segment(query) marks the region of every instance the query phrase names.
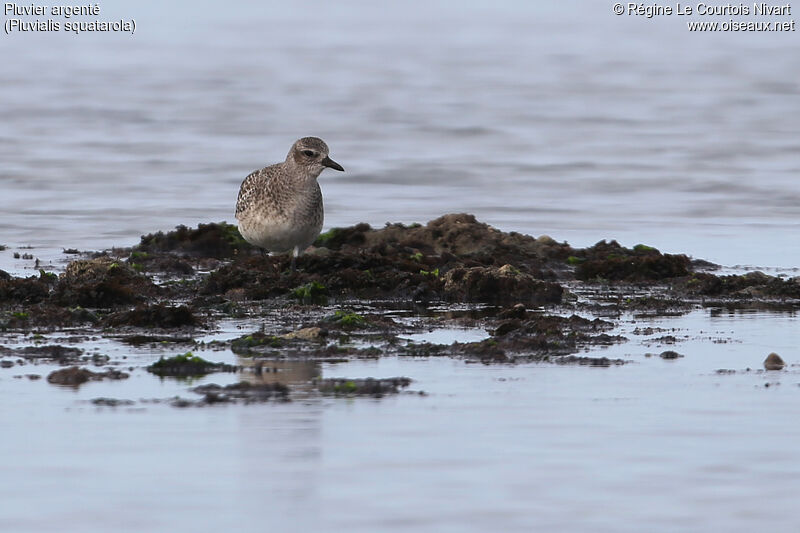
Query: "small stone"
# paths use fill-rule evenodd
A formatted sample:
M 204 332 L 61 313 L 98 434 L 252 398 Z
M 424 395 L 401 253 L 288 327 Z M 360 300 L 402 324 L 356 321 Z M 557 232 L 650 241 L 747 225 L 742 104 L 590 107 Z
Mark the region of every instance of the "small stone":
M 104 373 L 99 373 L 93 372 L 85 368 L 81 368 L 73 366 L 51 372 L 47 377 L 47 381 L 52 384 L 73 386 L 76 387 L 90 380 L 99 381 L 107 378 L 115 380 L 127 379 L 129 374 L 115 370 L 109 370 Z
M 319 327 L 307 327 L 282 335 L 286 339 L 298 339 L 311 341 L 315 341 L 327 335 L 327 331 Z
M 498 326 L 492 333 L 493 336 L 501 336 L 505 335 L 510 332 L 518 329 L 522 327 L 522 322 L 517 319 L 512 319 L 501 322 Z
M 48 375 L 47 381 L 54 384 L 76 386 L 86 382 L 90 379 L 93 373 L 87 369 L 76 367 L 78 366 L 75 366 L 56 371 L 55 371 Z
M 681 358 L 684 356 L 672 350 L 668 350 L 661 353 L 660 356 L 663 359 L 668 360 L 672 360 L 676 359 Z
M 518 303 L 510 307 L 505 308 L 498 314 L 498 318 L 505 320 L 512 319 L 524 319 L 527 315 L 526 307 L 523 303 Z
M 764 361 L 764 368 L 767 370 L 781 370 L 784 368 L 785 364 L 781 357 L 777 354 L 773 352 L 774 353 L 770 353 Z
M 509 264 L 506 264 L 500 267 L 498 271 L 500 275 L 507 276 L 515 276 L 521 273 L 516 267 Z

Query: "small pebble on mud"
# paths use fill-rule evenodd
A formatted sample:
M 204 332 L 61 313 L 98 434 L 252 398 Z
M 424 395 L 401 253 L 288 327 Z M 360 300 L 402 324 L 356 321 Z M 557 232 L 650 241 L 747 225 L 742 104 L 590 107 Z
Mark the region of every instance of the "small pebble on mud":
M 777 354 L 773 352 L 768 355 L 763 364 L 766 370 L 775 371 L 784 369 L 785 364 L 781 357 Z

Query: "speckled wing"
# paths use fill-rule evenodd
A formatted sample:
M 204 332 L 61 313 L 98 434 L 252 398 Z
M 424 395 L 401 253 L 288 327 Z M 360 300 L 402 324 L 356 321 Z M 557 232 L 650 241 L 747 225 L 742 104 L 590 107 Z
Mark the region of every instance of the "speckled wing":
M 265 194 L 270 178 L 277 173 L 279 165 L 272 165 L 252 172 L 244 179 L 241 185 L 236 205 L 235 215 L 238 220 L 240 215 L 258 201 L 261 196 Z

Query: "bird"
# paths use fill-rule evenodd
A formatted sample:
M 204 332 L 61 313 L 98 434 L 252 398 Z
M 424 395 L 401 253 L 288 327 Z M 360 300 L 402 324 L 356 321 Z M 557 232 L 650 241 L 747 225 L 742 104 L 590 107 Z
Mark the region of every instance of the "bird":
M 304 137 L 294 142 L 284 162 L 271 165 L 251 173 L 244 179 L 240 187 L 235 211 L 239 232 L 246 241 L 266 252 L 275 253 L 292 252 L 291 271 L 295 271 L 296 259 L 316 240 L 323 226 L 324 213 L 322 193 L 317 178 L 326 167 L 343 172 L 343 167 L 329 157 L 329 146 L 319 137 Z

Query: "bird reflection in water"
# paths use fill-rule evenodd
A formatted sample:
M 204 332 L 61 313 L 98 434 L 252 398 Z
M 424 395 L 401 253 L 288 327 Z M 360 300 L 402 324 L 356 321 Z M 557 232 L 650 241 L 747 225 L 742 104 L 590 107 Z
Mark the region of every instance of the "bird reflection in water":
M 312 390 L 312 380 L 321 376 L 321 365 L 318 361 L 310 360 L 288 360 L 284 359 L 276 360 L 237 357 L 237 363 L 242 369 L 240 373 L 240 380 L 256 385 L 279 383 L 289 386 L 294 390 Z

